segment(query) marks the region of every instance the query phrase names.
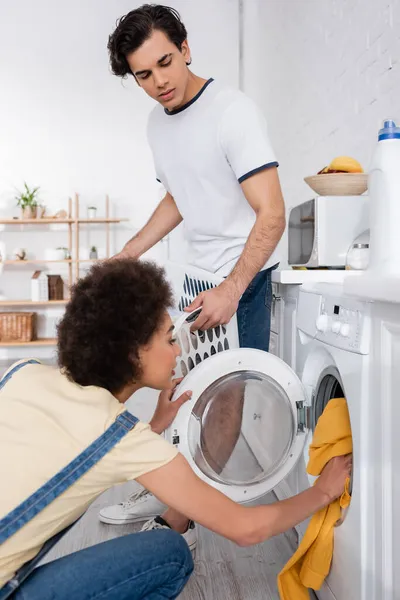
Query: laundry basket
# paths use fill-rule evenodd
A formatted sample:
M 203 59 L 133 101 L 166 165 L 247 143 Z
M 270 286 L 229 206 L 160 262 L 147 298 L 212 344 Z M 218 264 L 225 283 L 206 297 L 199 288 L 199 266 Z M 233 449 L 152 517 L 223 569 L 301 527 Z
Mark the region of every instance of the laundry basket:
M 205 331 L 190 332 L 190 326 L 200 312 L 188 313 L 183 311 L 192 302 L 199 293 L 214 288 L 224 280 L 214 274 L 192 266 L 167 261 L 165 267 L 167 278 L 172 285 L 175 302 L 175 310 L 172 316 L 175 322 L 175 335 L 181 348 L 181 356 L 177 359 L 176 377 L 183 377 L 198 364 L 208 358 L 220 352 L 233 348 L 238 348 L 239 344 L 236 313 L 228 324 L 215 327 Z

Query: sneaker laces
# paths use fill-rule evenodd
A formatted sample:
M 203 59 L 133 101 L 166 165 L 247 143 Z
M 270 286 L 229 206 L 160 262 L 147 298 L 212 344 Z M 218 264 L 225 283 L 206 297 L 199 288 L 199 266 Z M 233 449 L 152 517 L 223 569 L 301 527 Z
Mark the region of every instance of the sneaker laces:
M 151 494 L 148 490 L 144 489 L 136 492 L 129 496 L 128 499 L 121 503 L 121 507 L 128 509 L 132 507 L 132 505 L 136 504 L 140 502 L 143 502 L 148 499 L 148 498 Z
M 170 528 L 165 522 L 159 522 L 164 520 L 160 517 L 156 517 L 146 522 L 143 526 L 141 530 L 142 532 L 147 531 L 159 529 L 170 529 Z

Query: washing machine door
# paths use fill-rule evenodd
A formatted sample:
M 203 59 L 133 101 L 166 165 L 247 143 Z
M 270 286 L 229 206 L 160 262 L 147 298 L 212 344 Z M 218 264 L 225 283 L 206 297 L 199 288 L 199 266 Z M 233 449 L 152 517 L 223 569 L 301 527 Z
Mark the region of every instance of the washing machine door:
M 165 434 L 166 438 L 179 449 L 199 477 L 237 502 L 247 502 L 263 496 L 285 478 L 302 454 L 307 432 L 305 404 L 305 391 L 301 382 L 292 369 L 278 357 L 263 351 L 237 348 L 227 350 L 209 357 L 191 370 L 177 388 L 172 399 L 176 399 L 186 390 L 192 390 L 192 398 L 182 406 L 174 422 Z

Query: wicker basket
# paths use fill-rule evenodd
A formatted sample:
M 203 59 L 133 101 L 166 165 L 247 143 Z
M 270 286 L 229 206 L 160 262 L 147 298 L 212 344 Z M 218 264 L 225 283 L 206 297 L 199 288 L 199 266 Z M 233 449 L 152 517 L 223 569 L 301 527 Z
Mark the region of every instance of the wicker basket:
M 0 315 L 0 341 L 5 342 L 28 342 L 35 339 L 36 331 L 36 313 L 32 312 L 2 312 Z
M 363 194 L 367 190 L 368 184 L 368 173 L 332 173 L 328 174 L 323 174 L 307 177 L 303 180 L 320 196 L 354 196 Z

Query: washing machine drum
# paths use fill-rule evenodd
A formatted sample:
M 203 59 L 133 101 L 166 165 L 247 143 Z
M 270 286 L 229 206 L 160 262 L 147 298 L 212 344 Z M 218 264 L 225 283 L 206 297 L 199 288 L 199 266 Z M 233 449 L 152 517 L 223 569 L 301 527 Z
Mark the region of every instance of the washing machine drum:
M 192 399 L 184 404 L 170 428 L 165 433 L 166 438 L 178 448 L 188 461 L 198 476 L 236 501 L 245 502 L 261 497 L 283 480 L 301 456 L 305 442 L 307 430 L 304 415 L 305 392 L 302 384 L 290 367 L 274 355 L 254 349 L 230 349 L 209 357 L 191 370 L 176 390 L 172 400 L 176 399 L 186 390 L 192 390 Z

